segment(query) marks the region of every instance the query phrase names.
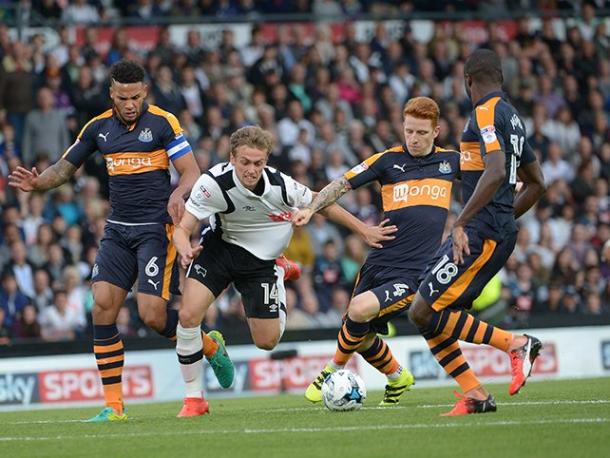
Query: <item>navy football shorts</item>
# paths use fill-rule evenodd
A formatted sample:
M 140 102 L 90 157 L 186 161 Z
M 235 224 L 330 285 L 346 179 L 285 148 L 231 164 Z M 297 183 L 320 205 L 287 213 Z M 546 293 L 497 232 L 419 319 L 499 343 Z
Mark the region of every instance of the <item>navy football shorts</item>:
M 504 265 L 512 253 L 516 242 L 517 232 L 509 235 L 498 241 L 482 237 L 476 229 L 467 227 L 466 230 L 469 240 L 470 255 L 464 257 L 464 261 L 462 265 L 453 264 L 452 241 L 451 236 L 443 243 L 427 268 L 423 276 L 418 290 L 421 295 L 431 306 L 436 312 L 449 307 L 456 307 L 471 308 L 473 301 L 478 297 L 485 286 L 497 273 Z
M 131 226 L 108 222 L 105 227 L 93 270 L 92 277 L 92 282 L 105 281 L 124 289 L 130 291 L 137 279 L 137 292 L 149 294 L 168 300 L 170 294 L 180 294 L 179 287 L 178 265 L 176 261 L 176 250 L 173 244 L 172 239 L 174 228 L 173 224 L 152 224 Z
M 356 296 L 367 291 L 374 293 L 380 304 L 380 314 L 371 321 L 371 330 L 383 334 L 388 334 L 387 322 L 407 310 L 417 289 L 417 275 L 412 270 L 389 266 L 383 266 L 364 263 L 358 275 L 352 297 Z

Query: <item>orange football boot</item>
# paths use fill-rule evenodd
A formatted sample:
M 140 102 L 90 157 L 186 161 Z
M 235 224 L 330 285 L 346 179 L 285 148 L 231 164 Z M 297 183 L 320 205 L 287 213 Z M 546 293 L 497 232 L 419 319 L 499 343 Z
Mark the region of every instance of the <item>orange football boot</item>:
M 184 402 L 183 406 L 181 410 L 177 416 L 178 418 L 187 417 L 201 416 L 209 413 L 209 405 L 207 401 L 202 398 L 198 398 L 188 397 L 184 398 Z
M 290 260 L 283 255 L 282 255 L 276 259 L 276 264 L 284 270 L 284 281 L 291 280 L 298 280 L 301 275 L 301 269 L 299 265 L 295 262 Z
M 533 336 L 525 335 L 528 339 L 525 345 L 510 352 L 512 381 L 509 387 L 509 393 L 511 396 L 517 394 L 526 383 L 527 378 L 530 376 L 533 366 L 534 361 L 539 355 L 542 345 L 539 339 Z
M 486 400 L 479 400 L 467 397 L 456 391 L 454 391 L 454 395 L 459 399 L 454 406 L 452 410 L 440 416 L 457 416 L 480 413 L 495 412 L 497 409 L 496 402 L 493 396 L 490 394 Z

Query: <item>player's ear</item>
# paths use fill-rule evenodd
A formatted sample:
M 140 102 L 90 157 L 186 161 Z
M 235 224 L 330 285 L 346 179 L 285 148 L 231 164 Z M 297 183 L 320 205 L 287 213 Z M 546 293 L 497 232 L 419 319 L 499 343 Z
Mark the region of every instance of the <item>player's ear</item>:
M 438 136 L 440 132 L 440 124 L 437 124 L 435 128 L 433 129 L 434 135 L 435 140 Z

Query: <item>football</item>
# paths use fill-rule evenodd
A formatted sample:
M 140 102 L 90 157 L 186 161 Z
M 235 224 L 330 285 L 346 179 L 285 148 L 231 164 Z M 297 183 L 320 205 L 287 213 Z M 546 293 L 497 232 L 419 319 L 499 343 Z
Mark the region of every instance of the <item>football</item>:
M 325 407 L 332 411 L 345 411 L 356 410 L 361 408 L 366 397 L 366 390 L 363 380 L 357 375 L 348 370 L 338 370 L 326 378 L 322 385 L 322 397 Z

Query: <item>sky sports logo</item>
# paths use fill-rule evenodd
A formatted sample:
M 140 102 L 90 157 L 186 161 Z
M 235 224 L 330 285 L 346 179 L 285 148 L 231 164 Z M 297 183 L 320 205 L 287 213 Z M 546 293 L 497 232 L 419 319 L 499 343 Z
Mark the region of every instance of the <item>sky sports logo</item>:
M 37 373 L 16 373 L 0 374 L 0 406 L 7 405 L 26 405 L 42 403 L 75 402 L 94 400 L 100 400 L 104 399 L 102 386 L 97 369 L 78 369 L 50 370 Z M 154 384 L 151 367 L 147 365 L 141 366 L 126 366 L 122 372 L 124 398 L 133 398 L 146 399 L 154 397 Z
M 38 379 L 38 374 L 34 373 L 22 373 L 10 374 L 0 374 L 0 405 L 28 405 L 32 403 L 36 403 L 40 401 Z

